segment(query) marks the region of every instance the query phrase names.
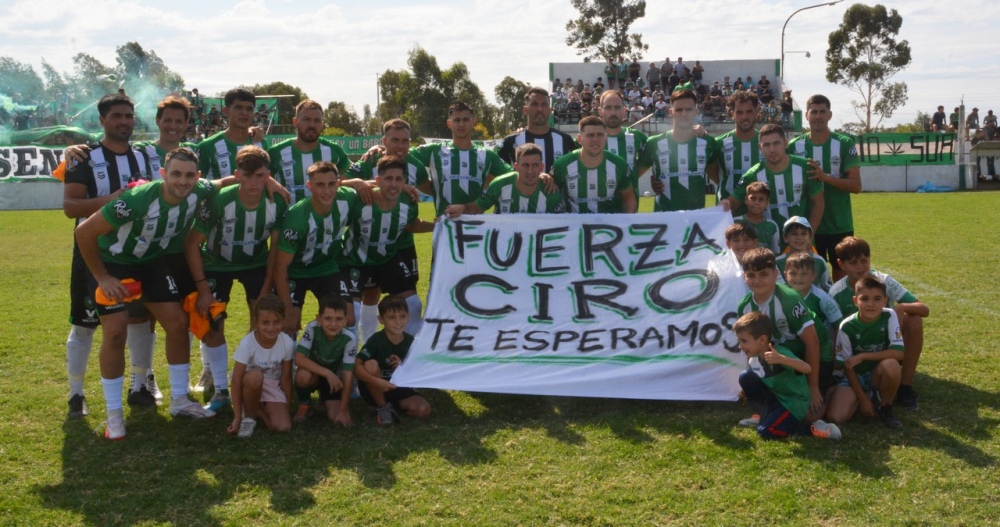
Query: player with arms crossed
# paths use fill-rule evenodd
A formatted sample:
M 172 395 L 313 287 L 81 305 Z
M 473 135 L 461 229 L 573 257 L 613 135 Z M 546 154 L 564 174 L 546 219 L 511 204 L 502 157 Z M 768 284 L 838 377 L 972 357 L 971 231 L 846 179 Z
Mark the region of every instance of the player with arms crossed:
M 596 116 L 588 116 L 580 120 L 578 137 L 582 147 L 558 159 L 553 168 L 553 178 L 562 191 L 565 198 L 567 210 L 574 213 L 636 213 L 638 201 L 629 174 L 628 164 L 625 160 L 605 150 L 607 139 L 606 127 L 602 119 Z
M 527 143 L 537 144 L 542 150 L 546 173 L 551 173 L 555 160 L 577 148 L 576 144 L 570 135 L 550 127 L 549 121 L 552 111 L 549 94 L 544 88 L 532 87 L 525 96 L 525 104 L 522 110 L 527 119 L 527 128 L 504 138 L 497 152 L 502 160 L 509 165 L 515 162 L 515 151 L 518 146 Z

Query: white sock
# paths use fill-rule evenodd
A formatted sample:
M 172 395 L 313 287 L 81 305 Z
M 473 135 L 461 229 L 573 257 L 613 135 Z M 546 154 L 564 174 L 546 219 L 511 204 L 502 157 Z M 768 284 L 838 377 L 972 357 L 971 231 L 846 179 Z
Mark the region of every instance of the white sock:
M 128 324 L 127 341 L 131 366 L 130 385 L 130 392 L 137 392 L 145 380 L 146 374 L 152 365 L 154 337 L 154 333 L 150 329 L 150 324 L 147 322 Z
M 362 304 L 359 312 L 356 306 L 356 313 L 360 313 L 359 318 L 358 330 L 359 336 L 364 343 L 378 330 L 379 323 L 378 320 L 378 305 L 372 305 Z
M 107 379 L 102 377 L 101 381 L 106 404 L 106 408 L 109 414 L 113 411 L 121 411 L 123 407 L 123 397 L 122 393 L 124 382 L 124 375 L 115 379 Z
M 419 332 L 423 325 L 422 314 L 422 303 L 418 295 L 413 295 L 405 298 L 409 312 L 409 321 L 404 332 L 414 336 Z
M 219 346 L 213 347 L 208 346 L 202 342 L 201 347 L 202 356 L 207 357 L 215 386 L 217 391 L 228 389 L 228 350 L 226 342 Z
M 359 334 L 361 334 L 362 330 L 361 326 L 362 322 L 361 313 L 362 313 L 361 308 L 362 305 L 360 301 L 354 299 L 353 304 L 353 311 L 355 315 L 356 319 L 356 328 Z
M 95 329 L 72 325 L 66 343 L 67 371 L 70 388 L 70 396 L 77 395 L 84 395 L 83 386 L 90 354 L 92 347 Z
M 171 397 L 175 399 L 186 396 L 189 388 L 190 364 L 186 363 L 183 364 L 172 364 L 168 365 L 169 378 L 171 389 Z

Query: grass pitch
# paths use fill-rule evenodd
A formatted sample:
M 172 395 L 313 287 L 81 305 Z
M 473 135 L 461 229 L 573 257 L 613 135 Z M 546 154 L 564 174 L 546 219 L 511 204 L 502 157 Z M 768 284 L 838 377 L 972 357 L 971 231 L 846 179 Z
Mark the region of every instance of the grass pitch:
M 918 412 L 897 411 L 905 426 L 894 432 L 859 416 L 846 426 L 840 443 L 804 438 L 766 443 L 735 423 L 750 412 L 746 405 L 730 403 L 647 402 L 426 391 L 436 413 L 430 421 L 380 429 L 360 400 L 352 404 L 355 427 L 344 430 L 315 417 L 285 436 L 262 431 L 246 442 L 225 435 L 230 412 L 207 422 L 173 422 L 164 406 L 155 411 L 126 411 L 129 434 L 124 442 L 111 443 L 100 438 L 104 416 L 96 353 L 92 353 L 86 386 L 92 414 L 84 420 L 66 421 L 65 340 L 72 222 L 57 211 L 0 213 L 1 290 L 0 313 L 0 484 L 0 524 L 11 525 L 390 525 L 881 525 L 885 524 L 1000 525 L 997 460 L 1000 455 L 1000 377 L 997 356 L 997 227 L 1000 221 L 1000 193 L 951 193 L 947 194 L 868 194 L 854 197 L 857 233 L 872 243 L 874 266 L 893 275 L 932 308 L 925 325 L 926 345 L 916 382 L 921 408 Z M 246 315 L 237 287 L 227 331 L 231 346 L 244 334 Z M 154 363 L 162 383 L 167 380 L 161 333 Z M 429 236 L 417 238 L 421 264 L 430 262 Z M 195 351 L 193 375 L 200 369 Z M 426 265 L 421 284 L 426 295 Z

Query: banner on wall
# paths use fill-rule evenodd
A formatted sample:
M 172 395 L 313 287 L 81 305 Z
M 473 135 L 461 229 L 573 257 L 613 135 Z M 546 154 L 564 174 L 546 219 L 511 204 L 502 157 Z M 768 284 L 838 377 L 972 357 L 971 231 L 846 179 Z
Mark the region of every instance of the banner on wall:
M 732 222 L 730 214 L 716 208 L 673 213 L 572 215 L 483 215 L 441 220 L 435 228 L 434 262 L 423 326 L 405 361 L 391 376 L 395 385 L 501 393 L 676 400 L 737 400 L 738 376 L 747 364 L 730 329 L 736 318 L 735 309 L 745 289 L 734 258 L 725 248 L 724 230 Z
M 52 176 L 52 172 L 62 160 L 63 149 L 34 146 L 0 146 L 0 182 L 24 181 L 28 180 L 57 181 Z

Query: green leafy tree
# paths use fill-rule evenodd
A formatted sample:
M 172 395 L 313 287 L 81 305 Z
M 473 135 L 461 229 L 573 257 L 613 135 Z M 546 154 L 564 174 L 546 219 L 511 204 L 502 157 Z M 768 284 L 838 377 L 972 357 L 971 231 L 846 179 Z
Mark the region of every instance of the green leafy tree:
M 524 119 L 522 111 L 524 104 L 524 99 L 531 86 L 510 76 L 506 76 L 494 89 L 494 94 L 498 104 L 495 128 L 499 136 L 505 136 L 523 125 Z
M 352 107 L 347 107 L 345 103 L 337 101 L 329 102 L 324 112 L 324 123 L 327 128 L 339 130 L 338 135 L 362 135 L 362 122 Z
M 927 112 L 918 111 L 917 116 L 913 122 L 897 125 L 893 130 L 894 132 L 903 133 L 923 133 L 930 132 L 931 128 L 931 117 Z
M 108 93 L 117 90 L 117 77 L 113 69 L 87 53 L 80 52 L 73 57 L 74 73 L 71 77 L 75 96 L 96 100 Z
M 56 100 L 61 93 L 70 93 L 70 84 L 65 75 L 59 72 L 49 63 L 43 58 L 41 62 L 42 72 L 42 76 L 44 80 L 46 97 L 50 100 Z
M 12 58 L 0 56 L 0 95 L 7 95 L 16 103 L 27 105 L 31 102 L 38 102 L 38 96 L 44 92 L 44 85 L 41 78 L 30 64 L 23 63 Z
M 597 59 L 621 62 L 628 58 L 639 58 L 649 47 L 642 42 L 642 36 L 637 33 L 629 33 L 631 25 L 638 19 L 644 17 L 646 5 L 645 0 L 571 0 L 572 5 L 581 14 L 578 18 L 567 23 L 566 29 L 569 34 L 566 39 L 567 46 L 576 48 L 578 55 L 584 56 L 585 60 Z
M 896 40 L 903 21 L 902 17 L 895 9 L 889 10 L 883 5 L 868 6 L 856 3 L 846 11 L 841 26 L 829 34 L 829 46 L 826 56 L 827 64 L 826 77 L 829 82 L 844 85 L 859 95 L 861 99 L 853 103 L 855 113 L 864 124 L 865 131 L 870 131 L 877 127 L 883 120 L 891 117 L 894 111 L 903 106 L 907 99 L 907 85 L 902 82 L 890 82 L 893 77 L 911 63 L 911 50 L 908 42 Z

